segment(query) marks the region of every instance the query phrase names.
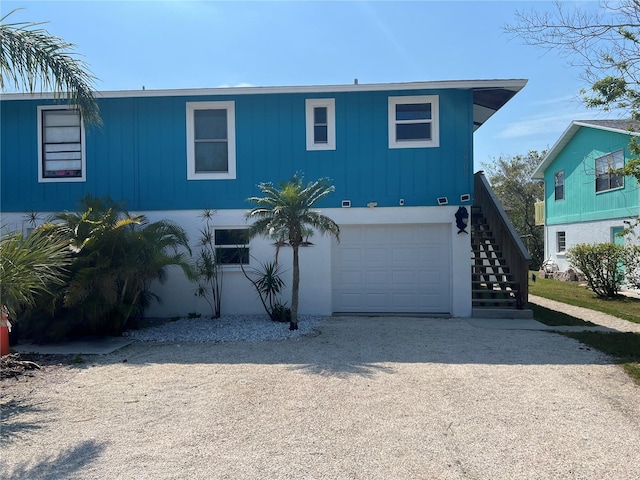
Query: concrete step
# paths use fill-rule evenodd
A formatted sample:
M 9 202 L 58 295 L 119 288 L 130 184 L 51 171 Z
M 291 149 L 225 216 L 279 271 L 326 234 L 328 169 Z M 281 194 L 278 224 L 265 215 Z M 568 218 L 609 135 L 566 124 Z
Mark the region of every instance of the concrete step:
M 508 319 L 533 319 L 533 312 L 529 309 L 502 308 L 486 307 L 473 307 L 472 312 L 472 318 L 485 318 Z

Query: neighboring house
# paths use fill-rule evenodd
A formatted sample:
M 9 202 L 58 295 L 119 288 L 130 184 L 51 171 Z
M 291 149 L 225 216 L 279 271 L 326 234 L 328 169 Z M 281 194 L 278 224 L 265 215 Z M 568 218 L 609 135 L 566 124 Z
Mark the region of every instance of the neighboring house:
M 183 225 L 195 246 L 203 222 L 198 218 L 204 208 L 215 209 L 216 241 L 221 248 L 235 248 L 236 230 L 246 229 L 247 197 L 259 195 L 257 183 L 286 181 L 296 172 L 303 172 L 307 182 L 329 176 L 337 189 L 319 207 L 341 227 L 340 244 L 327 237 L 312 236 L 313 247 L 301 251 L 300 313 L 420 313 L 465 316 L 471 315 L 470 235 L 458 234 L 454 216 L 460 205 L 469 207 L 473 199 L 473 132 L 524 87 L 526 80 L 481 80 L 359 85 L 225 88 L 188 90 L 102 92 L 97 95 L 104 127 L 85 127 L 76 113 L 48 96 L 4 94 L 1 104 L 1 197 L 2 221 L 4 228 L 26 228 L 25 212 L 47 213 L 78 208 L 78 200 L 89 194 L 127 201 L 126 207 L 132 212 L 145 214 L 152 221 L 165 218 Z M 153 287 L 165 302 L 151 307 L 147 314 L 165 317 L 208 310 L 204 301 L 193 296 L 195 288 L 175 269 L 166 285 Z M 222 314 L 258 313 L 263 310 L 252 287 L 236 265 L 224 265 Z M 248 246 L 252 264 L 274 258 L 273 239 L 254 239 Z M 283 248 L 278 257 L 286 269 L 290 264 L 290 249 Z
M 629 144 L 632 137 L 639 133 L 629 131 L 632 124 L 629 120 L 589 120 L 573 122 L 547 154 L 533 174 L 533 178 L 544 180 L 545 200 L 536 206 L 536 222 L 545 226 L 545 258 L 556 263 L 559 270 L 564 272 L 569 266 L 565 253 L 576 244 L 609 242 L 624 243 L 624 238 L 618 235 L 632 220 L 639 217 L 638 184 L 634 177 L 625 177 L 612 173 L 612 169 L 621 168 L 630 158 Z

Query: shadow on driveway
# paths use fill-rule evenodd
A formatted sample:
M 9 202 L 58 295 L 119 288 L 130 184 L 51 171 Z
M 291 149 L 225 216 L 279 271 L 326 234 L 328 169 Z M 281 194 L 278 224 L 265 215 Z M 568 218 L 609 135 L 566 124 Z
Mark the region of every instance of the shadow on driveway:
M 609 357 L 586 347 L 578 341 L 547 331 L 517 330 L 498 330 L 474 326 L 462 319 L 415 318 L 405 317 L 329 317 L 319 325 L 318 334 L 288 340 L 259 342 L 213 343 L 136 343 L 101 359 L 97 363 L 110 363 L 125 362 L 131 366 L 160 363 L 199 364 L 284 364 L 310 374 L 327 375 L 371 375 L 377 372 L 392 373 L 394 363 L 488 364 L 503 365 L 536 365 L 611 364 Z
M 3 465 L 0 466 L 0 477 L 15 480 L 32 480 L 36 479 L 45 480 L 49 479 L 54 480 L 65 478 L 78 478 L 78 473 L 85 468 L 90 467 L 91 463 L 97 459 L 105 449 L 106 444 L 98 442 L 94 440 L 87 440 L 74 447 L 62 451 L 55 456 L 51 456 L 40 458 L 36 463 L 22 463 L 9 470 Z

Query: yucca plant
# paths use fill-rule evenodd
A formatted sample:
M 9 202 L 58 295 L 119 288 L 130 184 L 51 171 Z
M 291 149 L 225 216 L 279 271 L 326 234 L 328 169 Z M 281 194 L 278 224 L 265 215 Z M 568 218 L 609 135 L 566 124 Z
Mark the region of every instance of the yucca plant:
M 280 302 L 279 297 L 285 285 L 281 277 L 282 269 L 277 261 L 260 263 L 260 268 L 253 268 L 247 271 L 241 263 L 241 269 L 244 275 L 253 285 L 266 312 L 272 321 L 281 321 L 288 316 L 290 319 L 290 309 L 285 305 Z
M 270 183 L 260 183 L 258 187 L 264 195 L 263 197 L 252 197 L 247 200 L 257 206 L 247 213 L 247 219 L 254 221 L 249 230 L 250 238 L 260 235 L 268 237 L 275 232 L 284 232 L 287 241 L 292 248 L 293 256 L 291 315 L 290 330 L 298 329 L 298 311 L 300 275 L 299 270 L 299 248 L 304 242 L 304 237 L 309 227 L 323 234 L 329 234 L 339 240 L 339 227 L 333 220 L 312 209 L 320 200 L 333 192 L 335 188 L 326 177 L 304 185 L 302 176 L 295 174 L 289 181 L 283 182 L 277 187 Z
M 220 252 L 216 249 L 215 242 L 215 232 L 213 226 L 213 217 L 217 211 L 209 209 L 204 209 L 200 217 L 204 222 L 204 226 L 200 231 L 200 238 L 197 245 L 200 247 L 195 263 L 195 269 L 198 280 L 198 285 L 195 295 L 204 298 L 211 308 L 212 318 L 219 318 L 221 315 L 221 303 L 223 272 L 221 263 Z

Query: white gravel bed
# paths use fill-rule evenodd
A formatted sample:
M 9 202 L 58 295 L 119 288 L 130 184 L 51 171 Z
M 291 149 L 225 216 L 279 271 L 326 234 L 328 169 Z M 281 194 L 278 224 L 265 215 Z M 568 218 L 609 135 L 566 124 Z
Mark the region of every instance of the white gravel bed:
M 284 323 L 271 321 L 264 313 L 263 315 L 230 315 L 215 319 L 209 317 L 193 318 L 184 318 L 144 329 L 127 331 L 123 335 L 141 342 L 192 342 L 196 343 L 209 342 L 258 342 L 272 340 L 290 339 L 312 333 L 324 317 L 307 315 L 298 315 L 298 330 L 289 331 L 289 322 Z

